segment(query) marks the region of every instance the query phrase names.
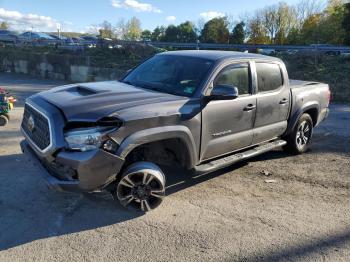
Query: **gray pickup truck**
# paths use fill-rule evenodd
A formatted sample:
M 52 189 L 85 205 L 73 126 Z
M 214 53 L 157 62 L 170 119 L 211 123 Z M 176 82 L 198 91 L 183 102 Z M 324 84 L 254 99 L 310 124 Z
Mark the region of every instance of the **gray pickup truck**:
M 200 173 L 211 172 L 282 146 L 291 152 L 302 153 L 307 150 L 314 128 L 327 117 L 330 97 L 330 91 L 327 84 L 289 80 L 285 65 L 280 59 L 260 55 L 221 51 L 179 51 L 157 54 L 133 69 L 120 81 L 74 84 L 58 87 L 32 96 L 26 101 L 21 129 L 25 138 L 21 143 L 22 149 L 39 168 L 51 187 L 63 190 L 90 192 L 107 190 L 124 206 L 146 211 L 156 208 L 165 196 L 166 176 L 162 170 L 166 165 L 182 167 Z

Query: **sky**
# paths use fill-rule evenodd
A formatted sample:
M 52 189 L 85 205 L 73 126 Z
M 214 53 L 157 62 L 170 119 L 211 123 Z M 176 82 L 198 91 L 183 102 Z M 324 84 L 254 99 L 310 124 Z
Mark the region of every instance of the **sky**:
M 101 24 L 105 19 L 114 25 L 122 18 L 126 20 L 134 16 L 140 19 L 142 28 L 152 30 L 159 25 L 178 24 L 188 20 L 196 23 L 199 19 L 209 20 L 215 17 L 229 15 L 234 19 L 238 21 L 241 16 L 245 14 L 268 5 L 276 4 L 282 0 L 183 0 L 0 0 L 0 21 L 5 21 L 9 22 L 12 28 L 18 30 L 28 30 L 32 27 L 34 31 L 53 31 L 57 30 L 57 25 L 63 31 L 88 32 L 92 25 L 96 25 Z M 295 4 L 300 0 L 284 0 L 289 4 Z

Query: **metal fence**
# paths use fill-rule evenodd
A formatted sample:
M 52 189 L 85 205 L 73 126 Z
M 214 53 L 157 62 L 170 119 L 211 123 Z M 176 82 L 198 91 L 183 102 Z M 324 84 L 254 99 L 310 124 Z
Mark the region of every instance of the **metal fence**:
M 80 50 L 90 46 L 112 46 L 130 44 L 139 44 L 141 43 L 154 46 L 154 47 L 165 48 L 193 49 L 232 50 L 248 51 L 252 52 L 258 49 L 280 51 L 314 51 L 326 53 L 328 52 L 345 53 L 350 53 L 350 47 L 344 46 L 335 46 L 323 44 L 307 45 L 277 45 L 255 44 L 225 44 L 203 43 L 198 42 L 194 43 L 165 42 L 139 41 L 132 41 L 120 40 L 110 41 L 112 40 L 99 39 L 95 41 L 82 39 L 78 43 L 70 44 L 63 40 L 50 40 L 42 39 L 31 42 L 25 41 L 27 44 L 31 44 L 34 46 L 58 46 L 73 50 Z M 11 42 L 7 39 L 1 39 L 5 36 L 0 36 L 0 42 Z M 19 39 L 13 43 L 16 44 L 24 44 Z
M 223 44 L 201 43 L 187 43 L 165 42 L 156 42 L 146 41 L 142 42 L 138 41 L 123 41 L 119 40 L 121 41 L 116 41 L 120 44 L 128 44 L 143 43 L 151 45 L 156 47 L 163 48 L 170 47 L 174 48 L 195 49 L 213 49 L 218 50 L 222 49 L 224 50 L 231 49 L 244 51 L 246 50 L 251 51 L 259 49 L 272 49 L 278 51 L 284 51 L 293 50 L 298 51 L 305 50 L 316 51 L 314 50 L 327 52 L 328 51 L 350 53 L 350 47 L 344 46 L 319 45 L 277 45 L 255 44 L 241 44 L 243 45 L 235 44 Z

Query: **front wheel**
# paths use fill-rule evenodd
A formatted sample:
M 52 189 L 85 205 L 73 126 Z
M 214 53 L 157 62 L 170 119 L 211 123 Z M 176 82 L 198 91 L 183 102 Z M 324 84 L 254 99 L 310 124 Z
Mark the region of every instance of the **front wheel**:
M 291 152 L 297 154 L 301 154 L 306 152 L 310 143 L 312 137 L 313 131 L 313 122 L 311 117 L 307 114 L 303 114 L 299 119 L 293 131 L 287 138 L 287 144 L 286 149 Z
M 146 212 L 156 208 L 160 205 L 165 195 L 165 176 L 161 169 L 155 164 L 148 162 L 137 162 L 126 168 L 117 184 L 115 193 L 114 194 L 115 198 L 125 207 Z

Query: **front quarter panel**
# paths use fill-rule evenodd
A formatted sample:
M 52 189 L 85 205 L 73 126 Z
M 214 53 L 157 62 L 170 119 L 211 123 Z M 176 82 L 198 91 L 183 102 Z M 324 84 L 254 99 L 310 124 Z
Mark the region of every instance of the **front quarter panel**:
M 127 137 L 121 144 L 117 152 L 117 156 L 124 159 L 132 150 L 141 145 L 157 141 L 174 138 L 177 138 L 182 140 L 186 146 L 189 153 L 189 166 L 191 167 L 195 166 L 197 159 L 198 152 L 195 141 L 189 128 L 185 126 L 179 125 L 174 126 L 165 126 L 146 129 L 136 132 Z

